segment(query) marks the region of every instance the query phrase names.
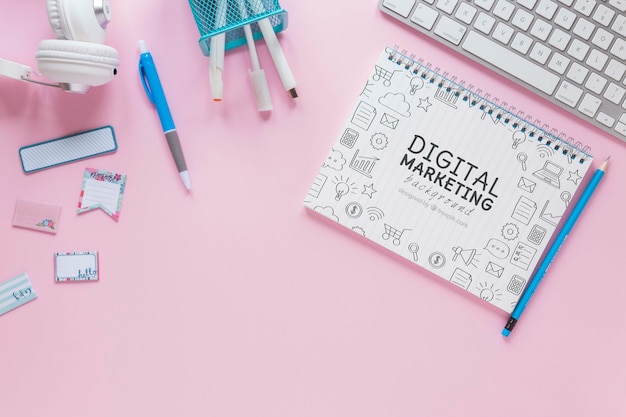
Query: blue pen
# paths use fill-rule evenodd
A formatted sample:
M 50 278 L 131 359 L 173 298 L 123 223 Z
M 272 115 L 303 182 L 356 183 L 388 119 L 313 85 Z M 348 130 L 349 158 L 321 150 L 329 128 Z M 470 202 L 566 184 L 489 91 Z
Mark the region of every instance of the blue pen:
M 167 102 L 153 59 L 146 46 L 144 41 L 139 41 L 140 58 L 139 63 L 139 71 L 142 83 L 147 95 L 151 102 L 155 105 L 172 155 L 181 178 L 187 190 L 191 190 L 191 185 L 190 178 L 178 136 Z
M 527 288 L 516 306 L 502 331 L 503 336 L 509 336 L 527 305 L 535 290 L 547 271 L 551 263 L 579 217 L 604 175 L 607 168 L 609 159 L 607 159 L 596 171 L 565 223 L 536 272 L 534 277 Z

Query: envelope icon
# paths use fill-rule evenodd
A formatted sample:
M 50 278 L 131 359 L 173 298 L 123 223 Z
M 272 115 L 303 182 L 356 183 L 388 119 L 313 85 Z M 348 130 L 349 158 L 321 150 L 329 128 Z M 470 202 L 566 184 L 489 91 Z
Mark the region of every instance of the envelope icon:
M 488 264 L 485 271 L 490 274 L 494 276 L 499 278 L 503 275 L 504 267 L 498 265 L 492 262 L 488 262 Z
M 530 193 L 532 193 L 536 187 L 536 183 L 533 181 L 527 178 L 523 177 L 521 177 L 518 183 L 518 188 L 519 188 Z
M 381 119 L 380 123 L 384 126 L 394 129 L 396 128 L 399 121 L 400 120 L 386 113 L 384 113 L 381 118 Z

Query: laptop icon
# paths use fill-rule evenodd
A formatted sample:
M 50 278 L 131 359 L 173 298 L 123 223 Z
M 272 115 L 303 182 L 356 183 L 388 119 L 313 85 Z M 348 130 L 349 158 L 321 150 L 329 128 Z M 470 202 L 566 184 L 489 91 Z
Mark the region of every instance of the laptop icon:
M 563 171 L 562 167 L 549 161 L 545 161 L 544 167 L 533 173 L 534 176 L 540 179 L 546 183 L 556 188 L 560 188 L 560 182 L 559 178 Z

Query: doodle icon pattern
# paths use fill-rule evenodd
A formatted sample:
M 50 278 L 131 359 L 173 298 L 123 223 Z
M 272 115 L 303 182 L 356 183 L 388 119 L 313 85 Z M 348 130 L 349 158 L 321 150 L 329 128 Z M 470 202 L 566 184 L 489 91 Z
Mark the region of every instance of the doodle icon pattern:
M 479 92 L 470 90 L 387 47 L 375 64 L 355 104 L 305 198 L 306 206 L 444 279 L 452 286 L 463 290 L 507 312 L 512 311 L 565 211 L 594 158 L 570 144 L 561 143 L 552 130 L 534 125 L 483 97 Z

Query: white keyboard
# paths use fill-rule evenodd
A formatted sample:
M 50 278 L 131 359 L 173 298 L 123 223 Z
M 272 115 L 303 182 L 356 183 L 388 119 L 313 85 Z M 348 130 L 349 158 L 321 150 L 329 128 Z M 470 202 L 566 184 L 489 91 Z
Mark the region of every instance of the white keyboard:
M 438 41 L 488 67 L 618 138 L 626 142 L 626 0 L 378 0 L 380 10 Z

